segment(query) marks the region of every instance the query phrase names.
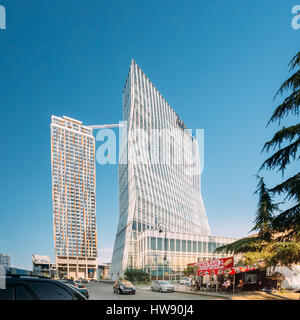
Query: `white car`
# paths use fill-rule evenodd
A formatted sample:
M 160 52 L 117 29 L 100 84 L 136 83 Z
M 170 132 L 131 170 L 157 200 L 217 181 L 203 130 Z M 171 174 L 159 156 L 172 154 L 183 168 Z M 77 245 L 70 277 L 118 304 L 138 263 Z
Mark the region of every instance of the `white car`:
M 175 287 L 173 285 L 166 281 L 162 280 L 157 280 L 152 283 L 151 288 L 152 291 L 167 292 L 173 292 L 175 291 Z
M 189 285 L 190 282 L 188 278 L 183 278 L 179 280 L 179 284 L 182 285 Z

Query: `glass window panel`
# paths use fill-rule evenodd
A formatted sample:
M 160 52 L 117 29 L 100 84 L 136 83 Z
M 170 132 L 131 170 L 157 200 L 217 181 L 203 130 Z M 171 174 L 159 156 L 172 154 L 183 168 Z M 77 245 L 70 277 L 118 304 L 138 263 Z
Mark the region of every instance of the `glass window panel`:
M 186 250 L 186 240 L 182 240 L 182 251 L 185 252 Z
M 164 242 L 165 244 L 164 249 L 167 251 L 169 251 L 169 239 L 167 238 L 163 239 L 166 240 Z
M 212 251 L 214 252 L 216 249 L 216 242 L 213 242 L 212 245 Z
M 162 247 L 163 239 L 161 238 L 157 238 L 157 248 L 158 250 L 162 250 L 163 248 Z
M 191 240 L 188 240 L 187 243 L 187 251 L 190 252 L 191 252 Z
M 177 252 L 181 251 L 180 248 L 180 241 L 178 238 L 176 241 L 176 250 Z
M 29 285 L 40 299 L 41 300 L 73 300 L 73 296 L 68 292 L 64 289 L 58 285 L 47 282 L 33 281 L 35 282 L 29 282 Z
M 136 221 L 134 219 L 133 222 L 132 229 L 135 230 L 136 230 Z
M 170 251 L 174 251 L 175 247 L 175 243 L 174 239 L 170 239 Z
M 202 242 L 202 252 L 205 253 L 207 252 L 207 242 Z
M 155 237 L 151 237 L 151 250 L 156 250 L 156 238 Z
M 193 252 L 197 252 L 197 241 L 193 241 Z
M 198 241 L 198 252 L 202 252 L 202 242 L 200 241 Z
M 210 242 L 208 242 L 208 253 L 211 253 L 212 251 L 212 243 Z

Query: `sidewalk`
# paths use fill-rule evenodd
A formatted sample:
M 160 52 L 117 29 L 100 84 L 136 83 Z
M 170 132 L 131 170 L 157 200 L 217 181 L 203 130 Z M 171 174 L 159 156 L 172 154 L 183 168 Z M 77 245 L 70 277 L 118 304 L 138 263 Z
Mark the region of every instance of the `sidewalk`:
M 184 286 L 180 286 L 182 287 L 181 289 L 178 285 L 178 291 L 175 285 L 175 290 L 178 292 L 194 294 L 198 294 L 210 296 L 222 297 L 226 299 L 233 300 L 299 300 L 300 294 L 290 291 L 282 292 L 278 292 L 274 291 L 273 293 L 267 293 L 262 291 L 244 292 L 233 294 L 228 293 L 228 294 L 203 291 L 193 291 L 188 287 Z
M 206 296 L 222 298 L 228 300 L 299 300 L 300 294 L 291 291 L 281 292 L 274 292 L 270 294 L 263 292 L 259 291 L 249 292 L 244 292 L 237 294 L 228 294 L 218 293 L 206 291 L 192 291 L 189 287 L 181 285 L 175 285 L 175 291 L 177 292 L 189 294 Z M 142 290 L 150 291 L 152 287 L 139 285 L 136 287 Z

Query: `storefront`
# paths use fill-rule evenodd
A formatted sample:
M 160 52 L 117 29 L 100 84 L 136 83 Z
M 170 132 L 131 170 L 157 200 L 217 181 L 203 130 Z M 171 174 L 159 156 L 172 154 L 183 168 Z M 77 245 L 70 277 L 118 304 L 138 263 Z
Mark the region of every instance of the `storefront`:
M 278 275 L 275 281 L 275 279 L 266 276 L 266 270 L 261 263 L 247 266 L 234 266 L 234 257 L 227 257 L 229 258 L 224 258 L 190 264 L 188 265 L 195 267 L 195 277 L 194 289 L 210 291 L 234 293 L 242 291 L 255 291 L 257 290 L 278 288 L 278 279 L 281 279 Z

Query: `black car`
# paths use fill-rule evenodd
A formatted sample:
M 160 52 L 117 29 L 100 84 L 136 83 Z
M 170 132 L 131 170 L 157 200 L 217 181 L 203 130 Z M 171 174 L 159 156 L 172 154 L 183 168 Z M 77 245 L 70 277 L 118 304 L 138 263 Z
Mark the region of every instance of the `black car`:
M 136 290 L 135 286 L 130 282 L 126 280 L 118 280 L 120 281 L 116 281 L 113 286 L 113 292 L 116 293 L 121 294 L 126 293 L 131 294 L 135 294 Z
M 60 281 L 54 280 L 45 277 L 27 276 L 15 275 L 13 276 L 6 276 L 6 280 L 5 289 L 0 289 L 0 300 L 88 300 L 85 296 L 70 286 Z

